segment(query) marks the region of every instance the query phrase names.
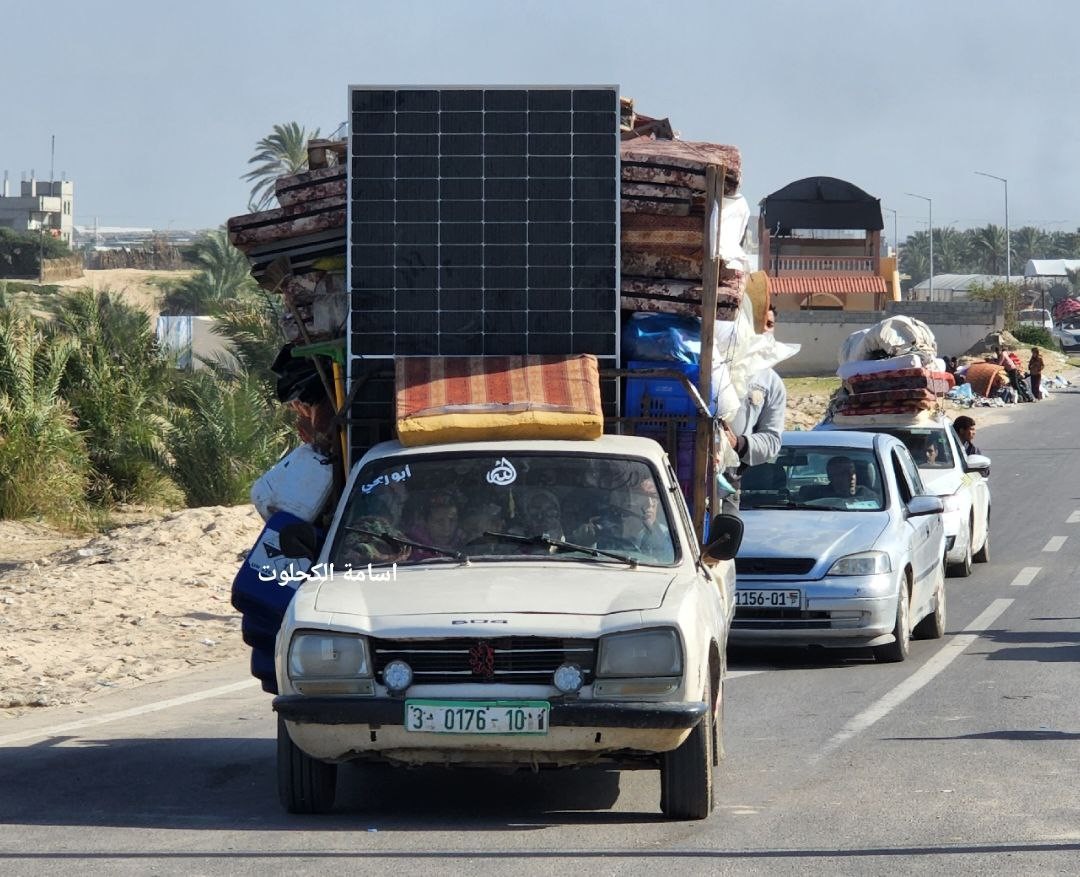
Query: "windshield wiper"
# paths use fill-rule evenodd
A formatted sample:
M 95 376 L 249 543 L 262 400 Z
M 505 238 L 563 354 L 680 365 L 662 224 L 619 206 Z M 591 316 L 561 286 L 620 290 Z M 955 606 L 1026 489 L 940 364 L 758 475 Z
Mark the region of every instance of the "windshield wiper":
M 789 500 L 780 502 L 760 503 L 745 506 L 745 510 L 753 510 L 762 509 L 767 510 L 788 509 L 811 510 L 819 510 L 823 508 L 822 506 L 817 506 L 806 503 L 801 503 Z
M 344 529 L 381 540 L 394 545 L 412 547 L 433 552 L 440 555 L 450 557 L 466 563 L 470 561 L 469 555 L 456 550 L 430 545 L 405 538 L 369 530 L 353 526 L 346 525 Z
M 594 557 L 602 556 L 626 563 L 635 568 L 639 565 L 637 559 L 624 555 L 587 546 L 579 545 L 562 540 L 558 540 L 539 534 L 532 536 L 489 531 L 484 531 L 484 536 L 509 540 L 524 544 L 539 545 L 584 553 Z

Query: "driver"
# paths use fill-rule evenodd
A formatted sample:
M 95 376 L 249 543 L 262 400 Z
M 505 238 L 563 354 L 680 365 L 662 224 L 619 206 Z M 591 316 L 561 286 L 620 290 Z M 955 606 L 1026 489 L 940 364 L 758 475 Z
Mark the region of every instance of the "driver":
M 877 499 L 876 493 L 868 487 L 858 484 L 855 466 L 850 457 L 840 455 L 830 458 L 826 465 L 827 485 L 810 485 L 803 489 L 803 499 L 808 500 L 835 497 L 847 499 Z

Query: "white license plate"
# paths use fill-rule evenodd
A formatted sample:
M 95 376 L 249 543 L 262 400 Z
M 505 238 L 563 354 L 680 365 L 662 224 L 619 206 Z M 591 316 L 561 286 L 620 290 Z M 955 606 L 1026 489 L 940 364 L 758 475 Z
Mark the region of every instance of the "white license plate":
M 756 608 L 802 608 L 801 591 L 796 590 L 755 589 L 751 590 L 738 589 L 736 593 L 736 606 Z
M 411 732 L 452 733 L 459 734 L 547 734 L 548 728 L 549 703 L 545 701 L 452 701 L 407 699 L 405 703 L 405 729 Z

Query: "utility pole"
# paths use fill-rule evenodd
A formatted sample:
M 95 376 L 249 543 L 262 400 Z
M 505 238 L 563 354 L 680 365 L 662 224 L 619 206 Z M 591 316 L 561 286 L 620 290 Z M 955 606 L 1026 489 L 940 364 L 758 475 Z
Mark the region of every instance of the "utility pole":
M 932 198 L 912 193 L 904 193 L 909 196 L 918 198 L 927 202 L 929 214 L 928 218 L 929 226 L 929 301 L 934 301 L 933 282 L 934 273 L 933 250 L 933 233 L 932 210 Z

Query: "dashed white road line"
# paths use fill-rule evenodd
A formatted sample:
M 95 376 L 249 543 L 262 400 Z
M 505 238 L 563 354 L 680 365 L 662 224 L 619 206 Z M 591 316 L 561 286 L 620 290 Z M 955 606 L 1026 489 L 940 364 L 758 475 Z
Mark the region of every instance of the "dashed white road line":
M 1066 523 L 1080 523 L 1080 510 L 1072 512 L 1066 520 Z
M 942 648 L 910 676 L 865 710 L 854 717 L 835 735 L 824 746 L 812 759 L 816 760 L 830 754 L 861 732 L 869 728 L 917 692 L 939 674 L 973 643 L 986 628 L 991 624 L 1013 603 L 1014 599 L 996 599 L 958 635 L 947 641 Z
M 1042 550 L 1045 552 L 1054 552 L 1059 551 L 1066 541 L 1068 537 L 1062 536 L 1055 536 L 1050 538 Z
M 1029 585 L 1041 570 L 1041 567 L 1026 567 L 1021 569 L 1010 584 L 1014 587 L 1021 587 Z
M 55 737 L 85 728 L 143 715 L 219 696 L 252 687 L 258 684 L 257 680 L 251 679 L 242 682 L 234 683 L 125 710 L 45 728 L 8 735 L 0 737 L 0 747 L 31 739 Z

